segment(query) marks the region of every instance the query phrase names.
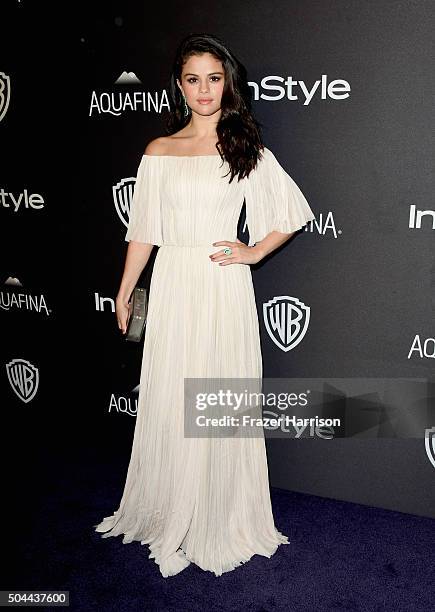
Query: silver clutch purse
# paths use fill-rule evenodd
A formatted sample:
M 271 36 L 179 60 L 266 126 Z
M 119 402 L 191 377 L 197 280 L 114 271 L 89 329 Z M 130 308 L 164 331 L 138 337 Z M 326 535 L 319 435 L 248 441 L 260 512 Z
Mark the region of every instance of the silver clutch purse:
M 145 327 L 148 305 L 148 299 L 147 290 L 143 287 L 137 287 L 133 291 L 130 302 L 130 313 L 125 336 L 125 340 L 135 342 L 141 342 Z

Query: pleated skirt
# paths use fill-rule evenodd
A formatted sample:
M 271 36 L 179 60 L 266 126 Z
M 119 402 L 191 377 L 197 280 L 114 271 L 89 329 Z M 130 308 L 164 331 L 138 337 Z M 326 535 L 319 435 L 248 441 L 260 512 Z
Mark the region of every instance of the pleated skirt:
M 209 254 L 222 249 L 208 245 L 162 245 L 157 253 L 151 280 L 141 371 L 137 415 L 131 454 L 124 490 L 118 509 L 93 527 L 105 537 L 123 535 L 123 543 L 138 541 L 149 547 L 149 557 L 154 559 L 164 577 L 175 575 L 191 563 L 218 576 L 235 568 L 257 554 L 270 558 L 280 544 L 288 543 L 288 538 L 276 529 L 271 507 L 267 460 L 264 436 L 230 437 L 186 437 L 184 427 L 184 403 L 185 379 L 237 378 L 262 379 L 262 363 L 258 317 L 250 267 L 244 264 L 219 265 L 209 259 Z

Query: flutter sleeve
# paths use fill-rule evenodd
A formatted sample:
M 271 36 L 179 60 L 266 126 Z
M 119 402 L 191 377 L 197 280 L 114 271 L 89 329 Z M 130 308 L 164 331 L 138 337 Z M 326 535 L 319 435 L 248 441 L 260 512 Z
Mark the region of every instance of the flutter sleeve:
M 125 237 L 126 241 L 136 241 L 161 246 L 163 241 L 162 236 L 162 222 L 160 188 L 160 160 L 158 156 L 143 155 L 138 168 L 133 194 L 130 207 L 128 228 Z
M 301 228 L 316 217 L 299 187 L 283 168 L 270 150 L 264 146 L 261 158 L 258 162 L 256 167 L 245 180 L 246 221 L 249 232 L 249 246 L 253 246 L 257 242 L 261 241 L 268 233 L 275 231 L 286 233 L 291 233 Z

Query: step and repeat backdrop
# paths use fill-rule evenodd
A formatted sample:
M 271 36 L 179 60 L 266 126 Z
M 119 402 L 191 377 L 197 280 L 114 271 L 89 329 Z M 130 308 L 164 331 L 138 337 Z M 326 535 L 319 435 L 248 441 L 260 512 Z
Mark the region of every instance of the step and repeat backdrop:
M 128 244 L 125 239 L 137 169 L 146 144 L 163 132 L 169 106 L 168 79 L 176 46 L 190 32 L 207 32 L 221 37 L 247 68 L 254 113 L 263 126 L 263 140 L 304 193 L 316 217 L 288 243 L 252 268 L 261 334 L 265 384 L 286 385 L 313 398 L 310 416 L 342 419 L 339 427 L 329 421 L 295 422 L 266 434 L 271 486 L 435 517 L 435 326 L 435 229 L 433 107 L 434 95 L 433 40 L 435 5 L 428 1 L 333 2 L 313 0 L 206 4 L 194 1 L 151 6 L 140 0 L 133 2 L 44 7 L 22 1 L 5 4 L 0 61 L 1 209 L 1 400 L 6 454 L 17 453 L 29 463 L 43 452 L 56 462 L 83 453 L 127 466 L 137 407 L 142 346 L 124 341 L 115 318 L 115 302 Z M 247 243 L 249 232 L 243 207 L 239 223 L 239 238 Z M 156 248 L 140 280 L 149 287 Z

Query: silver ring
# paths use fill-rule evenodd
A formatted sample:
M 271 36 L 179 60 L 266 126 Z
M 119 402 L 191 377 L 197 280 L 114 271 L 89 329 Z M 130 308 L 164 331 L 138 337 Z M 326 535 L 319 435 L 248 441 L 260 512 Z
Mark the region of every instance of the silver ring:
M 231 255 L 232 253 L 232 249 L 229 247 L 225 247 L 224 249 L 224 253 L 227 255 Z

